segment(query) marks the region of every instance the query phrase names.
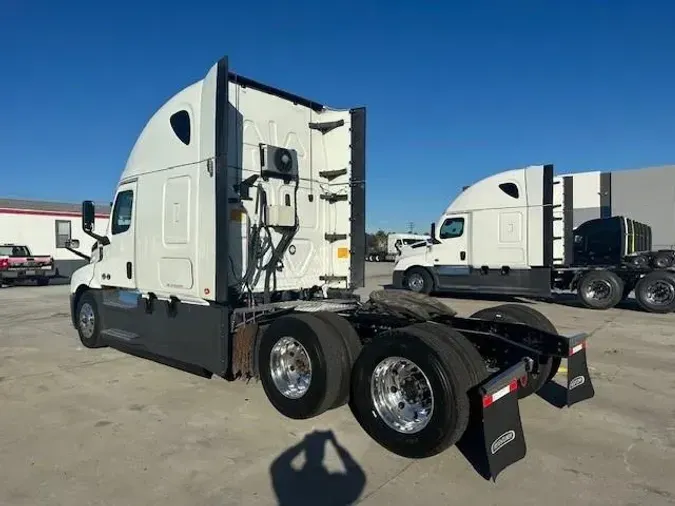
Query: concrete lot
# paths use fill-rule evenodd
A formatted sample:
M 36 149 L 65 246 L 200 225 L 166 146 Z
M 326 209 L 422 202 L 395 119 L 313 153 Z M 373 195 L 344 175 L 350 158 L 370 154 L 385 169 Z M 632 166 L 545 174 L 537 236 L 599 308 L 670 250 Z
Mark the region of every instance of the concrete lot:
M 185 506 L 213 505 L 332 504 L 346 504 L 350 496 L 365 505 L 469 504 L 485 505 L 675 505 L 675 315 L 651 315 L 624 308 L 598 312 L 563 305 L 536 304 L 564 333 L 591 332 L 589 362 L 596 389 L 596 398 L 562 411 L 537 396 L 520 403 L 529 455 L 499 476 L 496 484 L 483 479 L 455 447 L 435 458 L 413 462 L 389 454 L 370 440 L 344 408 L 302 423 L 283 419 L 269 406 L 259 385 L 207 380 L 110 349 L 83 350 L 68 320 L 67 286 L 1 288 L 0 297 L 0 505 L 66 505 L 97 504 Z M 360 471 L 345 477 L 298 472 L 303 456 L 291 466 L 291 455 L 282 455 L 314 431 L 331 431 L 335 439 L 351 456 Z M 390 281 L 388 264 L 369 264 L 369 291 Z M 443 299 L 463 315 L 499 302 Z M 334 447 L 327 443 L 324 464 L 332 473 L 344 470 Z M 314 450 L 329 438 L 323 432 L 305 442 Z

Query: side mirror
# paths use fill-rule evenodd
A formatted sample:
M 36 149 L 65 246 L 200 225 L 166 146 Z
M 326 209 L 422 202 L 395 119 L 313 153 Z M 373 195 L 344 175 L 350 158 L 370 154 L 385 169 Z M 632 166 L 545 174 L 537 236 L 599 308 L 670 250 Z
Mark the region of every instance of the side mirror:
M 82 229 L 86 232 L 92 232 L 94 228 L 95 218 L 95 207 L 92 201 L 87 200 L 82 202 Z
M 431 240 L 433 241 L 435 238 L 435 228 L 436 230 L 435 222 L 432 222 L 430 228 L 430 232 Z
M 71 240 L 66 241 L 66 248 L 78 249 L 80 247 L 80 243 L 79 240 L 75 239 L 71 239 Z

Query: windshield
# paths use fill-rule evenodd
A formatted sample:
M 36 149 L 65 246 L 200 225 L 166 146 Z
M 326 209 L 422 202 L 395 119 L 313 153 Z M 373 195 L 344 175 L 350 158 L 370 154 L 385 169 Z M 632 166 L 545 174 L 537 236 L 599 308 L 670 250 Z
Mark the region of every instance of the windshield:
M 0 246 L 0 256 L 19 257 L 23 257 L 30 256 L 30 253 L 27 247 L 23 246 Z

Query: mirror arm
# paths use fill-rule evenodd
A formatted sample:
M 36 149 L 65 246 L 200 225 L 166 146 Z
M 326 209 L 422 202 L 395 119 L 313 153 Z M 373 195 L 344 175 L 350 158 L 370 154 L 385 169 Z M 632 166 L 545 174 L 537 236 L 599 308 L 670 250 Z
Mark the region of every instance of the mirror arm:
M 97 234 L 96 233 L 89 230 L 83 228 L 83 231 L 88 235 L 93 238 L 101 244 L 101 245 L 106 246 L 110 244 L 110 240 L 106 236 L 102 236 Z
M 66 249 L 79 257 L 84 259 L 88 261 L 90 261 L 91 257 L 84 254 L 80 252 L 79 251 L 67 246 L 65 246 L 65 250 Z

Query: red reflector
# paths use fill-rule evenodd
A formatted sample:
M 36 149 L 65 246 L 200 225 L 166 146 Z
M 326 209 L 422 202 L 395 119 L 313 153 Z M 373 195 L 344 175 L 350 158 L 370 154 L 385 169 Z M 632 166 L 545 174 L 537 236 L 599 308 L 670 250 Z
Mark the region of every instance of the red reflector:
M 518 386 L 518 379 L 513 379 L 508 385 L 502 388 L 495 393 L 483 396 L 482 402 L 484 409 L 504 396 L 517 390 Z
M 586 347 L 586 343 L 584 342 L 581 343 L 573 347 L 569 350 L 569 356 L 571 356 L 582 350 Z

